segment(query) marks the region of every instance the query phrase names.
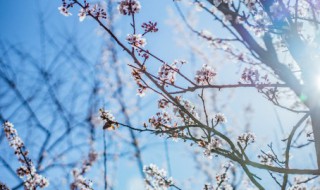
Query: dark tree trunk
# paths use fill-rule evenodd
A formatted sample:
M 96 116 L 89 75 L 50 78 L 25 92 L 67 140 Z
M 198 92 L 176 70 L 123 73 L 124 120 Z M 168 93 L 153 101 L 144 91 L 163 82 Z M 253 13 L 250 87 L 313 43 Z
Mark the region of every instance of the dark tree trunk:
M 320 106 L 318 105 L 313 108 L 310 109 L 311 113 L 312 128 L 314 137 L 315 149 L 317 160 L 317 165 L 319 170 L 320 168 Z

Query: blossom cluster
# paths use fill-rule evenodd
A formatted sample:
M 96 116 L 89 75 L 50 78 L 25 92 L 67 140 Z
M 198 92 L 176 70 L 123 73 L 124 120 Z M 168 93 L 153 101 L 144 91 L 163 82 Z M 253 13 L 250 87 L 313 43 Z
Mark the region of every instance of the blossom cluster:
M 25 178 L 24 183 L 25 188 L 28 189 L 36 189 L 37 187 L 44 188 L 48 186 L 49 185 L 49 181 L 44 177 L 36 172 L 36 170 L 31 160 L 28 156 L 28 151 L 24 150 L 26 149 L 23 142 L 20 137 L 19 137 L 16 129 L 15 129 L 13 124 L 7 121 L 3 124 L 4 131 L 6 136 L 9 142 L 9 145 L 14 149 L 15 153 L 18 158 L 19 162 L 23 165 L 16 170 L 17 175 L 22 178 L 26 177 Z
M 162 112 L 157 112 L 156 115 L 151 117 L 148 121 L 151 126 L 152 127 L 156 130 L 157 130 L 156 134 L 159 134 L 161 137 L 163 134 L 167 134 L 169 138 L 171 138 L 174 140 L 172 141 L 177 141 L 178 137 L 180 137 L 184 136 L 184 132 L 178 127 L 178 123 L 170 116 L 170 114 L 163 110 Z M 149 126 L 145 123 L 144 122 L 144 127 L 148 127 Z
M 136 0 L 122 0 L 119 5 L 118 8 L 118 12 L 119 10 L 120 14 L 127 15 L 132 15 L 139 12 L 141 8 L 140 2 Z
M 313 11 L 319 13 L 320 9 L 320 2 L 317 0 L 313 0 L 315 1 L 309 0 L 311 1 L 303 1 L 299 2 L 299 6 L 291 6 L 289 5 L 288 9 L 291 15 L 295 15 L 295 14 L 300 17 L 305 17 L 303 18 L 310 16 Z M 311 12 L 311 8 L 312 6 L 312 10 Z
M 167 177 L 166 171 L 163 169 L 159 169 L 156 165 L 152 164 L 148 165 L 150 166 L 144 166 L 143 171 L 146 175 L 146 180 L 145 178 L 146 184 L 147 189 L 153 189 L 162 190 L 166 190 L 171 186 L 174 184 L 172 177 Z
M 267 74 L 263 75 L 261 75 L 257 69 L 249 68 L 245 68 L 242 73 L 241 78 L 245 83 L 257 84 L 258 83 L 270 83 L 269 78 Z
M 66 0 L 62 0 L 62 6 L 58 7 L 58 9 L 62 15 L 66 16 L 70 16 L 73 14 L 69 12 L 69 8 L 73 7 L 74 3 L 73 2 L 69 3 L 66 2 Z
M 158 75 L 158 77 L 160 81 L 159 84 L 161 85 L 174 84 L 176 79 L 176 75 L 179 71 L 178 65 L 180 65 L 180 66 L 186 63 L 186 61 L 184 60 L 176 60 L 170 65 L 166 63 L 161 64 L 163 65 L 159 68 Z
M 214 185 L 210 184 L 205 184 L 203 188 L 203 190 L 233 190 L 233 188 L 228 182 L 229 178 L 228 177 L 228 171 L 230 168 L 235 166 L 230 162 L 225 164 L 224 163 L 223 168 L 224 168 L 222 172 L 217 174 L 215 177 L 216 181 L 216 188 Z
M 159 100 L 158 101 L 158 108 L 163 109 L 167 107 L 168 107 L 169 103 L 169 101 L 165 99 L 161 99 Z
M 202 70 L 198 70 L 196 73 L 195 79 L 196 83 L 202 85 L 207 85 L 211 83 L 209 82 L 212 82 L 214 77 L 217 74 L 215 70 L 206 64 L 204 64 L 201 69 Z
M 261 37 L 262 36 L 268 31 L 271 24 L 272 24 L 269 18 L 269 17 L 266 12 L 262 10 L 258 10 L 253 13 L 253 22 L 255 23 L 254 25 L 250 25 L 249 28 L 257 37 Z
M 139 88 L 138 87 L 138 91 L 137 95 L 140 95 L 138 96 L 143 97 L 145 94 L 146 89 L 147 91 L 147 86 L 143 84 L 142 78 L 141 75 L 141 71 L 137 70 L 138 69 L 133 69 L 131 73 L 131 74 Z
M 184 99 L 180 96 L 176 96 L 175 98 L 179 104 L 180 105 L 175 105 L 166 99 L 162 99 L 158 100 L 158 108 L 161 109 L 171 108 L 172 109 L 172 113 L 174 117 L 172 118 L 170 118 L 170 122 L 172 122 L 173 118 L 176 119 L 175 121 L 179 123 L 182 122 L 182 125 L 188 125 L 193 124 L 195 123 L 194 119 L 199 119 L 199 116 L 196 110 L 196 107 L 188 100 Z M 178 123 L 174 123 L 173 126 L 176 126 L 177 124 Z M 191 118 L 189 115 L 189 114 L 193 116 Z M 165 112 L 167 116 L 169 114 Z M 188 113 L 188 114 L 186 113 L 187 111 Z
M 73 190 L 79 189 L 84 190 L 93 190 L 92 186 L 92 182 L 91 180 L 87 180 L 83 175 L 91 168 L 94 162 L 98 159 L 98 155 L 96 152 L 92 151 L 91 150 L 88 156 L 88 159 L 84 161 L 81 168 L 80 169 L 76 168 L 72 170 L 72 174 L 74 179 L 70 186 L 70 189 Z
M 218 113 L 215 115 L 215 119 L 216 123 L 226 123 L 227 121 L 227 120 L 224 114 L 220 113 Z
M 222 172 L 224 173 L 218 174 L 216 176 L 216 180 L 218 184 L 222 183 L 228 179 L 227 176 L 226 172 Z
M 259 81 L 260 75 L 257 69 L 247 68 L 245 68 L 242 73 L 241 78 L 244 82 L 255 83 L 258 81 Z
M 147 43 L 145 38 L 143 38 L 141 34 L 128 34 L 126 38 L 126 39 L 130 45 L 131 45 L 136 48 L 143 48 Z
M 147 43 L 145 38 L 144 37 L 147 33 L 152 32 L 157 32 L 158 30 L 157 26 L 157 22 L 148 21 L 150 22 L 146 23 L 148 22 L 144 22 L 141 26 L 144 31 L 142 34 L 136 33 L 136 30 L 135 23 L 131 23 L 134 29 L 134 33 L 132 34 L 127 34 L 126 40 L 137 52 L 139 56 L 143 57 L 146 61 L 149 58 L 150 54 L 148 50 L 144 50 L 142 49 Z M 122 0 L 119 5 L 118 8 L 119 13 L 123 15 L 133 15 L 139 12 L 141 8 L 140 2 L 137 0 Z M 144 89 L 140 89 L 142 92 L 138 93 L 140 95 L 144 95 L 143 90 Z
M 246 146 L 250 144 L 255 142 L 255 138 L 256 138 L 254 134 L 249 132 L 247 133 L 243 133 L 242 135 L 238 136 L 238 140 L 237 138 L 238 143 L 242 144 L 242 145 Z
M 183 108 L 188 112 L 196 119 L 200 118 L 199 117 L 198 113 L 196 111 L 196 107 L 189 101 L 185 99 L 183 99 L 179 96 L 177 96 L 176 99 Z M 179 118 L 181 118 L 184 123 L 184 124 L 188 125 L 189 124 L 194 124 L 195 122 L 193 118 L 188 115 L 190 114 L 185 113 L 180 107 L 176 106 L 173 109 L 174 115 Z
M 79 13 L 78 14 L 80 22 L 84 20 L 85 19 L 87 15 L 91 15 L 95 18 L 100 18 L 105 19 L 107 18 L 107 14 L 105 10 L 106 9 L 101 8 L 100 6 L 96 4 L 90 8 L 90 4 L 85 2 L 85 7 L 80 9 Z
M 149 32 L 157 32 L 158 30 L 157 26 L 157 22 L 153 22 L 149 21 L 148 23 L 144 23 L 140 26 L 145 30 L 144 34 L 148 33 Z
M 168 128 L 170 127 L 169 124 L 171 123 L 172 119 L 168 113 L 164 111 L 163 112 L 159 112 L 155 114 L 157 115 L 152 117 L 149 119 L 149 123 L 152 124 L 150 125 L 156 129 Z
M 75 169 L 72 172 L 73 177 L 74 179 L 71 185 L 70 184 L 70 189 L 73 190 L 79 189 L 84 190 L 93 190 L 92 186 L 92 182 L 91 180 L 87 180 L 87 179 L 83 177 L 84 176 L 80 174 L 79 170 Z
M 204 156 L 209 157 L 207 158 L 212 159 L 214 151 L 218 149 L 219 147 L 220 149 L 222 145 L 222 141 L 220 139 L 214 138 L 213 137 L 210 142 L 206 144 L 204 148 L 205 148 L 204 153 L 203 151 Z
M 178 70 L 179 69 L 175 66 L 177 65 L 173 63 L 171 66 L 166 63 L 164 63 L 160 68 L 158 72 L 158 76 L 160 81 L 160 85 L 174 84 L 175 82 L 176 77 L 176 73 Z
M 112 130 L 113 128 L 113 130 L 119 127 L 119 125 L 116 121 L 115 118 L 110 111 L 106 110 L 105 110 L 102 108 L 99 109 L 100 115 L 100 117 L 105 123 L 103 127 L 103 129 L 107 129 Z
M 89 15 L 97 19 L 102 18 L 102 19 L 106 19 L 107 18 L 107 14 L 104 8 L 102 8 L 97 4 L 96 4 L 92 6 L 85 0 L 84 0 L 84 4 L 82 5 L 78 15 L 80 22 L 81 22 L 85 19 L 87 15 Z M 75 2 L 73 2 L 67 3 L 66 0 L 62 0 L 62 6 L 58 7 L 58 9 L 62 15 L 66 16 L 70 16 L 73 14 L 68 10 L 74 6 Z

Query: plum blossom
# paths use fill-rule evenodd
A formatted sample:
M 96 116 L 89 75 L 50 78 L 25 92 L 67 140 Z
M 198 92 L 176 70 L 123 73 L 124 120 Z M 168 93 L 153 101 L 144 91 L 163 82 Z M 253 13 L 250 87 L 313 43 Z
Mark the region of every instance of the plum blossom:
M 82 7 L 81 8 L 78 14 L 79 20 L 81 22 L 89 15 L 97 19 L 101 18 L 106 19 L 107 17 L 107 15 L 105 9 L 100 7 L 100 5 L 96 4 L 92 6 L 91 7 L 89 2 L 88 4 L 86 0 L 84 0 L 84 4 L 80 6 Z M 73 2 L 67 3 L 66 0 L 62 0 L 62 6 L 58 7 L 59 12 L 65 16 L 69 16 L 73 15 L 69 12 L 69 8 L 73 7 L 76 3 L 77 2 Z
M 147 43 L 146 44 L 146 39 L 141 36 L 143 35 L 139 34 L 128 34 L 126 38 L 126 39 L 130 45 L 131 44 L 134 47 L 140 47 L 140 48 L 145 46 Z
M 196 83 L 202 85 L 206 85 L 210 84 L 210 81 L 211 83 L 215 75 L 217 74 L 215 70 L 206 64 L 204 64 L 201 69 L 202 70 L 198 70 L 196 73 L 195 79 Z
M 148 189 L 151 189 L 152 186 L 152 189 L 162 190 L 166 190 L 171 186 L 174 184 L 172 177 L 167 177 L 167 174 L 165 170 L 163 169 L 159 169 L 156 165 L 152 164 L 148 165 L 150 166 L 144 166 L 143 171 L 146 175 L 146 180 L 145 178 L 147 190 Z
M 267 13 L 261 10 L 257 10 L 259 11 L 254 12 L 253 16 L 253 20 L 255 23 L 256 24 L 252 26 L 251 25 L 250 30 L 252 30 L 257 37 L 260 37 L 264 35 L 268 30 L 270 25 L 272 24 Z
M 154 23 L 150 21 L 148 23 L 144 23 L 140 26 L 145 30 L 144 34 L 148 33 L 149 32 L 157 32 L 158 30 L 157 26 L 157 22 L 154 22 Z
M 156 129 L 162 129 L 160 128 L 164 127 L 168 128 L 170 123 L 171 123 L 172 119 L 168 113 L 164 111 L 162 112 L 160 112 L 156 113 L 156 116 L 152 116 L 149 120 L 150 125 Z
M 226 123 L 227 121 L 227 120 L 224 114 L 220 113 L 218 113 L 215 115 L 215 119 L 216 123 Z
M 99 109 L 100 114 L 100 118 L 104 121 L 105 121 L 105 126 L 104 124 L 103 129 L 107 129 L 112 130 L 113 128 L 113 130 L 119 127 L 118 123 L 115 120 L 115 118 L 110 111 L 106 110 L 105 110 L 102 108 Z
M 98 155 L 95 151 L 91 150 L 89 153 L 88 158 L 84 161 L 83 161 L 81 169 L 75 168 L 72 170 L 72 174 L 74 179 L 70 186 L 71 190 L 81 189 L 82 190 L 93 190 L 92 185 L 93 185 L 91 180 L 87 180 L 83 175 L 91 168 L 94 162 L 98 159 Z
M 36 170 L 31 160 L 28 156 L 28 151 L 24 150 L 26 149 L 23 142 L 20 137 L 19 137 L 16 129 L 15 129 L 13 124 L 7 121 L 3 124 L 3 126 L 6 137 L 9 142 L 9 144 L 14 150 L 19 162 L 23 165 L 16 170 L 17 175 L 21 178 L 25 178 L 24 183 L 25 188 L 28 189 L 34 189 L 38 187 L 43 188 L 47 187 L 49 185 L 49 181 L 44 177 L 43 176 L 36 173 Z
M 161 109 L 165 108 L 169 105 L 169 101 L 165 99 L 161 99 L 159 100 L 158 101 L 158 108 L 162 108 Z
M 216 138 L 214 138 L 207 144 L 206 144 L 204 148 L 205 148 L 204 153 L 203 151 L 204 156 L 210 158 L 208 159 L 212 159 L 213 155 L 212 155 L 215 150 L 219 148 L 221 148 L 222 144 L 221 140 Z
M 69 12 L 69 8 L 68 8 L 65 6 L 61 6 L 59 7 L 58 8 L 58 9 L 62 15 L 66 16 L 70 16 L 73 14 Z
M 174 84 L 175 82 L 176 77 L 176 73 L 179 71 L 176 65 L 176 63 L 173 63 L 171 66 L 166 63 L 164 63 L 160 68 L 158 72 L 158 74 L 160 81 L 160 85 L 167 85 L 168 83 L 170 84 Z
M 218 184 L 219 184 L 227 180 L 228 178 L 227 179 L 227 175 L 224 171 L 223 173 L 219 174 L 216 175 L 216 180 Z
M 253 83 L 257 83 L 255 82 L 259 81 L 260 77 L 259 71 L 257 69 L 249 68 L 245 68 L 243 72 L 242 73 L 241 78 L 244 82 Z
M 79 171 L 76 169 L 75 168 L 72 172 L 73 178 L 74 178 L 73 182 L 70 187 L 73 190 L 79 189 L 84 190 L 93 190 L 92 185 L 92 181 L 88 180 L 81 175 Z
M 145 86 L 142 80 L 141 73 L 141 71 L 136 69 L 133 69 L 131 73 L 132 76 L 138 86 L 139 87 L 137 91 L 138 91 L 137 95 L 141 97 L 145 96 L 145 93 L 147 89 L 147 88 L 146 84 Z
M 81 22 L 85 19 L 87 14 L 85 9 L 81 8 L 78 14 L 79 18 L 80 23 Z
M 25 181 L 24 185 L 26 189 L 35 189 L 37 187 L 44 188 L 48 186 L 49 185 L 49 181 L 44 177 L 43 176 L 36 173 L 32 174 L 31 176 L 31 174 L 27 176 L 27 180 Z
M 309 3 L 311 2 L 305 1 L 301 1 L 300 3 L 299 1 L 298 11 L 297 9 L 297 14 L 301 17 L 307 17 L 310 13 L 310 9 L 309 5 L 310 5 Z M 319 4 L 319 1 L 316 2 Z M 294 8 L 295 10 L 295 7 Z
M 180 97 L 176 97 L 177 101 L 179 101 L 180 105 L 190 113 L 195 119 L 199 119 L 199 116 L 197 112 L 196 113 L 196 108 L 189 100 L 183 99 Z M 176 106 L 173 109 L 173 111 L 176 117 L 181 118 L 185 124 L 193 124 L 194 122 L 194 120 L 186 113 L 180 108 Z
M 237 139 L 238 143 L 239 143 L 245 146 L 247 145 L 255 142 L 255 138 L 256 138 L 254 134 L 249 132 L 248 133 L 244 133 L 237 137 L 239 138 Z
M 89 14 L 96 18 L 100 18 L 105 19 L 107 18 L 107 14 L 104 8 L 103 9 L 100 5 L 97 4 L 93 5 L 89 10 L 89 5 L 87 9 L 85 9 L 87 13 L 88 14 Z
M 120 14 L 124 15 L 128 15 L 135 14 L 139 12 L 141 8 L 140 2 L 136 0 L 122 0 L 119 5 L 118 8 L 118 12 L 119 10 Z

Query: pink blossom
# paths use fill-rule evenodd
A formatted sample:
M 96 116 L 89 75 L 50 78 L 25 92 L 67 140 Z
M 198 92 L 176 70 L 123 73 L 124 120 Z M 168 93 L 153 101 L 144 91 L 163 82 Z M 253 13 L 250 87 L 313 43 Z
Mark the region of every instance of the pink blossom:
M 217 74 L 215 70 L 206 64 L 202 66 L 201 70 L 198 70 L 195 77 L 195 80 L 197 84 L 204 85 L 210 84 L 210 82 L 212 82 L 214 77 Z
M 119 14 L 128 15 L 134 14 L 139 12 L 141 8 L 140 2 L 136 0 L 122 0 L 119 5 L 118 7 L 118 11 L 121 13 Z

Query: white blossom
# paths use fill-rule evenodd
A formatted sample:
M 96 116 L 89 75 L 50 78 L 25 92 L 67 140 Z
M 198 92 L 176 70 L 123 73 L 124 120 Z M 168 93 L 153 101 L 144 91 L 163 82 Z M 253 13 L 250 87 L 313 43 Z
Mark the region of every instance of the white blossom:
M 204 64 L 201 69 L 202 70 L 198 70 L 196 73 L 195 79 L 196 83 L 202 85 L 206 85 L 210 84 L 210 81 L 211 83 L 215 75 L 217 74 L 215 70 L 206 64 Z
M 94 151 L 92 150 L 89 152 L 88 159 L 84 160 L 81 168 L 80 169 L 76 168 L 72 169 L 73 181 L 70 186 L 71 188 L 71 190 L 79 190 L 77 189 L 84 190 L 93 190 L 92 186 L 93 184 L 91 180 L 87 180 L 84 176 L 84 175 L 92 166 L 94 162 L 98 159 L 98 154 Z
M 121 13 L 119 14 L 128 15 L 134 14 L 139 12 L 141 8 L 140 2 L 136 0 L 122 0 L 119 5 L 118 7 L 118 11 Z
M 237 141 L 241 144 L 245 146 L 247 145 L 255 142 L 255 134 L 248 132 L 249 133 L 244 133 L 239 136 L 238 135 L 238 139 Z
M 67 16 L 71 16 L 72 15 L 69 11 L 69 9 L 63 6 L 59 6 L 61 7 L 58 7 L 58 9 L 62 15 Z
M 216 123 L 227 123 L 227 120 L 224 114 L 220 113 L 218 113 L 215 115 L 215 119 Z
M 81 8 L 78 14 L 79 18 L 80 23 L 81 22 L 85 19 L 87 14 L 85 9 Z
M 105 122 L 105 124 L 103 128 L 104 129 L 113 129 L 113 130 L 117 127 L 119 127 L 118 123 L 116 122 L 115 118 L 109 110 L 105 110 L 102 108 L 99 109 L 100 114 L 100 118 Z
M 4 131 L 9 142 L 9 144 L 14 150 L 19 162 L 23 165 L 16 170 L 17 175 L 21 178 L 26 180 L 24 180 L 24 185 L 26 189 L 34 189 L 38 187 L 43 188 L 48 186 L 49 185 L 49 181 L 44 177 L 43 176 L 36 173 L 36 170 L 32 162 L 28 156 L 28 151 L 25 150 L 25 148 L 24 144 L 22 140 L 18 135 L 16 128 L 15 130 L 13 124 L 7 121 L 3 124 Z
M 146 39 L 141 36 L 143 35 L 139 34 L 128 34 L 126 39 L 130 45 L 131 44 L 134 47 L 140 47 L 140 48 L 145 46 L 147 43 L 146 44 Z
M 175 64 L 172 64 L 171 66 L 165 63 L 159 68 L 158 74 L 160 81 L 160 85 L 163 85 L 168 83 L 170 84 L 174 84 L 176 78 L 176 74 L 178 70 Z
M 167 174 L 165 170 L 163 169 L 159 169 L 156 165 L 152 164 L 148 165 L 150 166 L 144 166 L 143 171 L 146 175 L 146 179 L 145 180 L 147 189 L 153 187 L 153 189 L 162 190 L 167 190 L 170 186 L 174 184 L 172 177 L 167 177 Z
M 210 159 L 212 159 L 212 155 L 216 149 L 221 148 L 222 144 L 220 139 L 214 138 L 206 145 L 205 146 L 204 155 Z

